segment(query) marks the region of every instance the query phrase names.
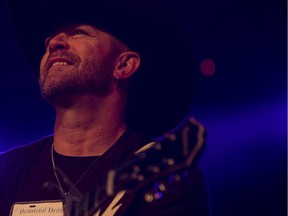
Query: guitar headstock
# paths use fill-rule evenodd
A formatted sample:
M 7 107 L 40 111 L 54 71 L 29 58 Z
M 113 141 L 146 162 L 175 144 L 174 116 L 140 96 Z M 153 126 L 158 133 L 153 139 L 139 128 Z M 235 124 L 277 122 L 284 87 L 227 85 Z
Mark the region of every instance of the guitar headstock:
M 166 133 L 161 137 L 157 138 L 154 142 L 149 143 L 135 153 L 135 157 L 127 163 L 116 169 L 109 171 L 107 179 L 106 189 L 107 195 L 112 195 L 119 191 L 123 190 L 123 189 L 129 192 L 135 192 L 139 190 L 150 183 L 154 183 L 153 187 L 157 198 L 157 192 L 161 193 L 167 190 L 167 186 L 179 182 L 181 178 L 188 174 L 186 168 L 192 165 L 204 145 L 204 136 L 205 130 L 203 126 L 193 118 L 189 117 L 177 127 L 171 131 Z M 148 193 L 146 201 L 151 201 Z
M 108 172 L 106 180 L 94 190 L 84 196 L 84 199 L 76 204 L 73 209 L 74 215 L 95 215 L 99 215 L 101 204 L 112 197 L 116 195 L 116 198 L 120 193 L 122 197 L 127 192 L 133 193 L 143 189 L 145 189 L 144 199 L 149 202 L 159 199 L 169 192 L 171 188 L 175 189 L 182 180 L 189 176 L 189 172 L 188 168 L 192 165 L 203 148 L 204 142 L 205 130 L 203 126 L 192 117 L 188 117 L 174 129 L 144 146 L 136 152 L 133 158 L 123 165 Z

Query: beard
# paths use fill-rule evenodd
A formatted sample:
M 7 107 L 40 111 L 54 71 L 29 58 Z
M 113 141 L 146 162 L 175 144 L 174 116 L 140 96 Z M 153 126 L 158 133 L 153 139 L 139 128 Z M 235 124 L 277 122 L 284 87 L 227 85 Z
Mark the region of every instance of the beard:
M 57 56 L 60 56 L 74 63 L 71 65 L 59 66 L 51 67 L 49 70 L 47 63 L 44 66 L 39 81 L 41 93 L 44 99 L 51 103 L 59 98 L 63 98 L 63 96 L 67 95 L 80 94 L 87 93 L 100 95 L 104 95 L 108 93 L 112 82 L 112 71 L 113 55 L 107 55 L 101 58 L 89 58 L 85 59 L 85 62 L 82 62 L 79 56 L 73 54 L 66 51 L 60 51 L 62 52 L 57 52 Z M 50 58 L 54 56 L 52 55 Z

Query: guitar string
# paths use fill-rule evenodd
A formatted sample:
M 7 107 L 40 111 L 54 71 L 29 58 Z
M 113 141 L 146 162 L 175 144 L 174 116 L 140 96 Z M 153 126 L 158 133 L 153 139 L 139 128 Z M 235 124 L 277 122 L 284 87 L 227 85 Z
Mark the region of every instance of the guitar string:
M 65 192 L 62 185 L 59 177 L 57 173 L 56 164 L 55 166 L 54 151 L 54 141 L 51 146 L 51 160 L 54 173 L 56 179 L 59 187 L 61 191 L 65 196 L 70 195 L 70 192 L 71 194 L 73 188 L 69 188 L 71 189 L 67 192 Z M 88 167 L 79 178 L 74 184 L 73 182 L 73 186 L 76 187 L 87 174 L 96 163 L 98 161 L 99 157 L 96 157 L 96 158 Z

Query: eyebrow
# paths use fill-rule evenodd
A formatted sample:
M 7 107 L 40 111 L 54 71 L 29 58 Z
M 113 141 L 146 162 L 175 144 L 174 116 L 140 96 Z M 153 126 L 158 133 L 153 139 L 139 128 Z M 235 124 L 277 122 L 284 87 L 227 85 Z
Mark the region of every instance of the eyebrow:
M 47 47 L 47 44 L 53 37 L 62 32 L 72 31 L 70 30 L 76 28 L 79 26 L 85 25 L 83 24 L 62 24 L 64 25 L 60 25 L 54 28 L 49 35 L 45 37 L 44 40 L 45 47 Z
M 85 27 L 90 29 L 94 31 L 96 35 L 95 36 L 99 35 L 100 31 L 100 29 L 98 29 L 98 28 L 91 25 L 82 23 L 77 23 L 79 24 L 69 24 L 61 25 L 57 27 L 52 31 L 51 32 L 53 33 L 48 34 L 48 36 L 44 38 L 45 42 L 53 37 L 58 34 L 62 32 L 68 32 L 72 30 L 77 29 L 79 27 Z

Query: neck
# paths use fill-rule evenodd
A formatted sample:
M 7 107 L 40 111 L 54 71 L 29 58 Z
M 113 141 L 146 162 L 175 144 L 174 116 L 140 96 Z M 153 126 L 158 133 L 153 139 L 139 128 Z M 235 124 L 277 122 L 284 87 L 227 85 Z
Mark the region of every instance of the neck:
M 58 153 L 69 156 L 90 156 L 101 155 L 110 148 L 125 131 L 126 129 L 126 125 L 123 116 L 123 109 L 124 111 L 123 102 L 117 97 L 107 97 L 103 98 L 95 97 L 95 95 L 81 95 L 77 96 L 73 95 L 72 99 L 70 99 L 69 103 L 65 102 L 65 106 L 59 103 L 55 105 L 56 113 L 56 118 L 54 132 L 54 141 L 55 149 Z

